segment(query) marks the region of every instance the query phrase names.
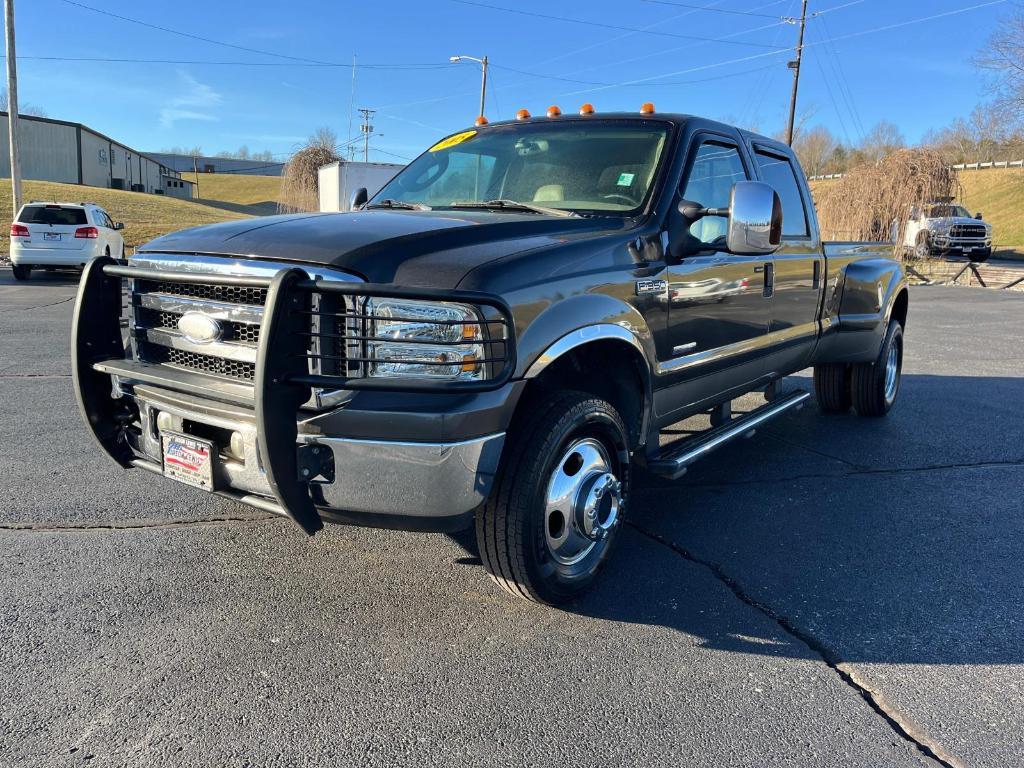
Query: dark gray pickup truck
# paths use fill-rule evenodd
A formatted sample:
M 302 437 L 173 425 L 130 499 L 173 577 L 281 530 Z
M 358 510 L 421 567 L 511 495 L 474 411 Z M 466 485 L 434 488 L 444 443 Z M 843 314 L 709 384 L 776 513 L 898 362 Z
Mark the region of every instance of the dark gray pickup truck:
M 499 584 L 516 595 L 552 604 L 571 599 L 589 587 L 611 551 L 629 508 L 632 467 L 677 479 L 694 460 L 809 399 L 810 392 L 783 390 L 781 378 L 813 365 L 817 403 L 824 410 L 884 416 L 899 392 L 908 297 L 906 278 L 890 244 L 822 243 L 807 183 L 788 146 L 706 119 L 647 111 L 637 114 L 521 116 L 451 135 L 422 154 L 369 201 L 359 194 L 353 213 L 280 216 L 210 225 L 157 238 L 124 262 L 102 257 L 88 265 L 80 286 L 73 328 L 74 378 L 81 412 L 102 449 L 122 467 L 147 470 L 292 519 L 310 535 L 329 522 L 449 532 L 475 524 L 481 560 Z M 665 445 L 660 430 L 698 414 L 711 414 L 707 431 Z M 767 403 L 745 414 L 733 413 L 731 400 L 757 390 Z M 120 307 L 126 280 L 130 297 L 125 318 Z

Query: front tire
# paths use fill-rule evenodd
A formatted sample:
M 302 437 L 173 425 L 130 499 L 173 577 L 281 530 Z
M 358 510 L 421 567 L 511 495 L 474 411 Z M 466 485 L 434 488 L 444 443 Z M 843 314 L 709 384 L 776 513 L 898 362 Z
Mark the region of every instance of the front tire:
M 914 251 L 914 256 L 918 259 L 927 259 L 931 256 L 930 239 L 927 232 L 922 232 L 917 235 Z
M 851 388 L 854 408 L 860 416 L 873 417 L 881 417 L 887 415 L 895 403 L 901 385 L 903 357 L 903 329 L 898 320 L 892 319 L 890 323 L 877 360 L 873 363 L 860 363 L 852 366 Z
M 29 279 L 31 275 L 31 267 L 26 265 L 18 265 L 12 264 L 12 272 L 15 279 L 20 281 L 24 281 Z
M 477 543 L 483 564 L 497 584 L 510 593 L 529 600 L 552 605 L 566 602 L 583 594 L 591 586 L 612 551 L 621 528 L 629 487 L 629 451 L 627 431 L 619 414 L 608 402 L 581 392 L 545 392 L 523 406 L 519 422 L 510 430 L 501 472 L 491 496 L 476 514 Z

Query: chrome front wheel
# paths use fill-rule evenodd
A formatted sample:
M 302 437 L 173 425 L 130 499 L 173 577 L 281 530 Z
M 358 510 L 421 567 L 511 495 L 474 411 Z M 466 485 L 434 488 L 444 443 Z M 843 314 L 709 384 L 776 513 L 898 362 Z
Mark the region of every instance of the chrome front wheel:
M 606 447 L 597 438 L 587 437 L 571 442 L 555 465 L 547 485 L 544 516 L 545 524 L 545 540 L 550 558 L 561 566 L 572 569 L 595 553 L 595 549 L 605 545 L 609 537 L 619 525 L 622 506 L 622 483 L 616 475 Z

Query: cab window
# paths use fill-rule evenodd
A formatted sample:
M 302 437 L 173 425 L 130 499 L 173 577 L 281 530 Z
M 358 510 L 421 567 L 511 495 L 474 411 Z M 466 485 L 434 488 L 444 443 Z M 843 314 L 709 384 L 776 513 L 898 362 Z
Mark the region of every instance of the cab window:
M 698 149 L 682 192 L 682 199 L 697 203 L 706 208 L 729 208 L 732 185 L 748 178 L 738 149 L 734 146 L 712 141 L 705 141 Z M 704 244 L 711 244 L 720 239 L 724 240 L 727 233 L 728 220 L 724 217 L 706 216 L 691 224 L 689 234 Z
M 780 196 L 783 214 L 783 235 L 791 237 L 805 237 L 809 235 L 807 216 L 793 164 L 786 158 L 757 150 L 755 152 L 762 180 L 772 186 Z

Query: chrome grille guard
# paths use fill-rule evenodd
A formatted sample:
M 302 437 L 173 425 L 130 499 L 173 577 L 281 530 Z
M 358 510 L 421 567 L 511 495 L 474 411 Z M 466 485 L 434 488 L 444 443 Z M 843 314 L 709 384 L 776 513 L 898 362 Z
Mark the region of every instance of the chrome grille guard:
M 322 526 L 306 481 L 299 475 L 298 416 L 314 387 L 348 390 L 454 393 L 490 391 L 502 387 L 511 379 L 516 367 L 514 328 L 510 307 L 498 297 L 477 292 L 398 288 L 393 286 L 311 279 L 303 269 L 284 266 L 271 277 L 167 272 L 144 267 L 125 266 L 106 256 L 88 263 L 79 286 L 72 331 L 72 362 L 77 405 L 99 446 L 117 463 L 126 468 L 138 463 L 125 434 L 138 419 L 132 399 L 118 396 L 112 381 L 148 383 L 174 391 L 247 406 L 254 409 L 259 446 L 269 484 L 281 509 L 311 535 Z M 309 336 L 313 333 L 309 321 L 314 294 L 329 299 L 318 304 L 317 313 L 332 317 L 356 314 L 366 321 L 366 311 L 351 312 L 343 302 L 340 313 L 330 297 L 381 298 L 458 302 L 475 306 L 486 330 L 484 346 L 489 377 L 479 381 L 423 381 L 365 377 L 365 364 L 377 361 L 363 352 L 355 362 L 360 375 L 310 373 L 310 358 L 329 356 L 310 352 Z M 128 359 L 120 322 L 122 279 L 259 289 L 266 291 L 251 383 L 217 377 L 164 364 Z M 374 339 L 363 322 L 362 331 L 348 339 L 363 348 Z

